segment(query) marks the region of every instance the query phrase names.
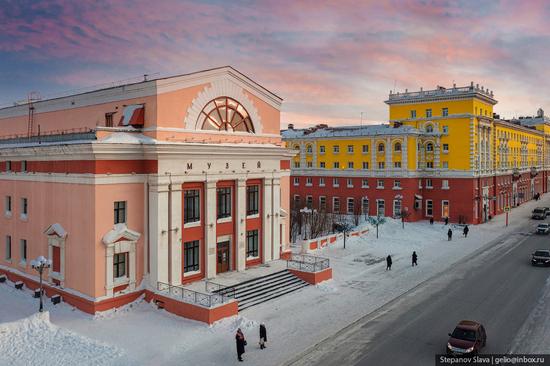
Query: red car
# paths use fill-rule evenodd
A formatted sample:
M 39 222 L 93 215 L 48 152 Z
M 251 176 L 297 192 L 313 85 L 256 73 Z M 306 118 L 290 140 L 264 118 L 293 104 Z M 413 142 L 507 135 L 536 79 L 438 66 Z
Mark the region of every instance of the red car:
M 486 335 L 485 328 L 478 322 L 466 320 L 462 320 L 455 328 L 453 332 L 449 334 L 449 339 L 447 345 L 447 355 L 476 355 L 486 344 Z

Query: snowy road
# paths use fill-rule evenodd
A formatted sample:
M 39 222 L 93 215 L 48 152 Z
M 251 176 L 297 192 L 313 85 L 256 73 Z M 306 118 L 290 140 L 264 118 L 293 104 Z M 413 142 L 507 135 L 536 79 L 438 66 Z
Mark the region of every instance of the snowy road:
M 529 324 L 536 323 L 537 308 L 545 308 L 538 300 L 548 298 L 546 285 L 550 272 L 550 268 L 535 268 L 530 265 L 529 256 L 536 248 L 550 248 L 548 236 L 527 236 L 526 232 L 532 232 L 533 223 L 529 222 L 525 227 L 520 229 L 514 234 L 507 234 L 494 240 L 488 245 L 457 263 L 441 275 L 424 282 L 409 292 L 344 329 L 303 356 L 292 364 L 299 365 L 426 365 L 433 364 L 435 354 L 444 352 L 448 336 L 458 321 L 464 319 L 479 320 L 487 328 L 488 340 L 484 353 L 504 353 L 512 350 L 520 352 L 523 344 L 532 344 L 533 340 L 524 338 L 530 335 Z M 549 351 L 539 348 L 538 352 Z M 519 332 L 521 336 L 514 340 Z

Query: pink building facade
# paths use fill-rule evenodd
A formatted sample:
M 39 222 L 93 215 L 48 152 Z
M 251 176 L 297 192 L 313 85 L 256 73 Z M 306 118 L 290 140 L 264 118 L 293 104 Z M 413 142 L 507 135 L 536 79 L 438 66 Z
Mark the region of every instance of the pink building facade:
M 163 284 L 181 286 L 198 280 L 215 278 L 219 272 L 241 271 L 249 267 L 281 258 L 289 254 L 289 160 L 294 154 L 285 149 L 279 134 L 281 98 L 232 68 L 225 67 L 191 74 L 142 82 L 0 109 L 0 197 L 4 203 L 0 219 L 0 273 L 35 288 L 38 277 L 30 265 L 31 260 L 41 255 L 51 258 L 54 264 L 47 274 L 48 292 L 61 294 L 66 301 L 89 313 L 122 305 Z

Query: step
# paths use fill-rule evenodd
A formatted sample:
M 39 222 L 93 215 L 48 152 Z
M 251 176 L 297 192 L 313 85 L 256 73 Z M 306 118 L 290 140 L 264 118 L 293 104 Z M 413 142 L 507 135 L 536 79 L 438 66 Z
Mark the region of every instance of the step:
M 255 278 L 241 282 L 231 286 L 227 286 L 227 287 L 212 291 L 214 293 L 219 293 L 225 291 L 227 291 L 227 289 L 235 289 L 244 287 L 246 287 L 242 285 L 247 285 L 252 283 L 255 282 L 260 282 L 263 280 L 267 280 L 271 278 L 276 277 L 290 273 L 286 269 L 281 271 L 275 272 L 265 276 Z
M 296 283 L 292 285 L 282 288 L 277 289 L 276 291 L 272 291 L 268 293 L 263 294 L 259 296 L 242 301 L 239 301 L 239 307 L 245 307 L 251 304 L 254 304 L 277 295 L 277 294 L 286 293 L 286 292 L 295 288 L 301 288 L 308 284 L 302 283 Z
M 263 294 L 277 290 L 283 287 L 291 286 L 296 283 L 300 283 L 304 281 L 298 278 L 290 278 L 284 281 L 278 282 L 266 287 L 262 287 L 258 288 L 253 291 L 248 291 L 243 294 L 236 295 L 236 299 L 240 301 L 246 300 L 252 298 L 263 295 Z
M 263 287 L 269 287 L 270 285 L 296 278 L 295 276 L 290 273 L 281 276 L 257 283 L 253 284 L 248 284 L 247 286 L 240 288 L 235 289 L 236 294 L 240 294 L 256 290 Z
M 294 292 L 303 288 L 309 286 L 309 284 L 305 282 L 302 285 L 294 287 L 285 291 L 280 292 L 268 297 L 260 299 L 262 300 L 260 301 L 251 303 L 243 304 L 243 307 L 239 306 L 238 312 L 239 310 L 239 312 L 251 307 L 255 306 L 268 301 L 285 295 Z

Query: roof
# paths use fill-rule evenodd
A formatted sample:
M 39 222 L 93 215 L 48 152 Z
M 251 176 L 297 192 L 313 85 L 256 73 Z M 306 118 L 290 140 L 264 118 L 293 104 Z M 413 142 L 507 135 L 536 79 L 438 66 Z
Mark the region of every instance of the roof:
M 472 330 L 476 330 L 480 325 L 478 322 L 467 320 L 462 320 L 457 324 L 457 328 Z
M 550 118 L 546 116 L 538 116 L 536 117 L 526 117 L 518 119 L 514 119 L 513 121 L 516 122 L 516 121 L 520 123 L 521 125 L 530 126 L 534 126 L 545 123 L 550 123 Z
M 378 125 L 350 126 L 326 127 L 315 127 L 307 129 L 289 129 L 281 131 L 282 139 L 309 139 L 320 138 L 343 137 L 376 136 L 381 135 L 400 135 L 409 133 L 418 133 L 419 131 L 415 128 L 411 126 L 407 126 L 393 127 L 388 124 L 382 124 Z
M 469 86 L 459 87 L 455 85 L 451 88 L 447 88 L 439 86 L 433 90 L 423 90 L 422 87 L 420 91 L 410 92 L 407 90 L 403 93 L 398 92 L 394 94 L 391 90 L 388 99 L 384 102 L 389 105 L 394 104 L 403 104 L 424 101 L 432 101 L 452 99 L 459 99 L 476 97 L 493 105 L 497 104 L 492 91 L 483 87 L 480 88 L 478 84 L 474 86 L 473 81 Z

